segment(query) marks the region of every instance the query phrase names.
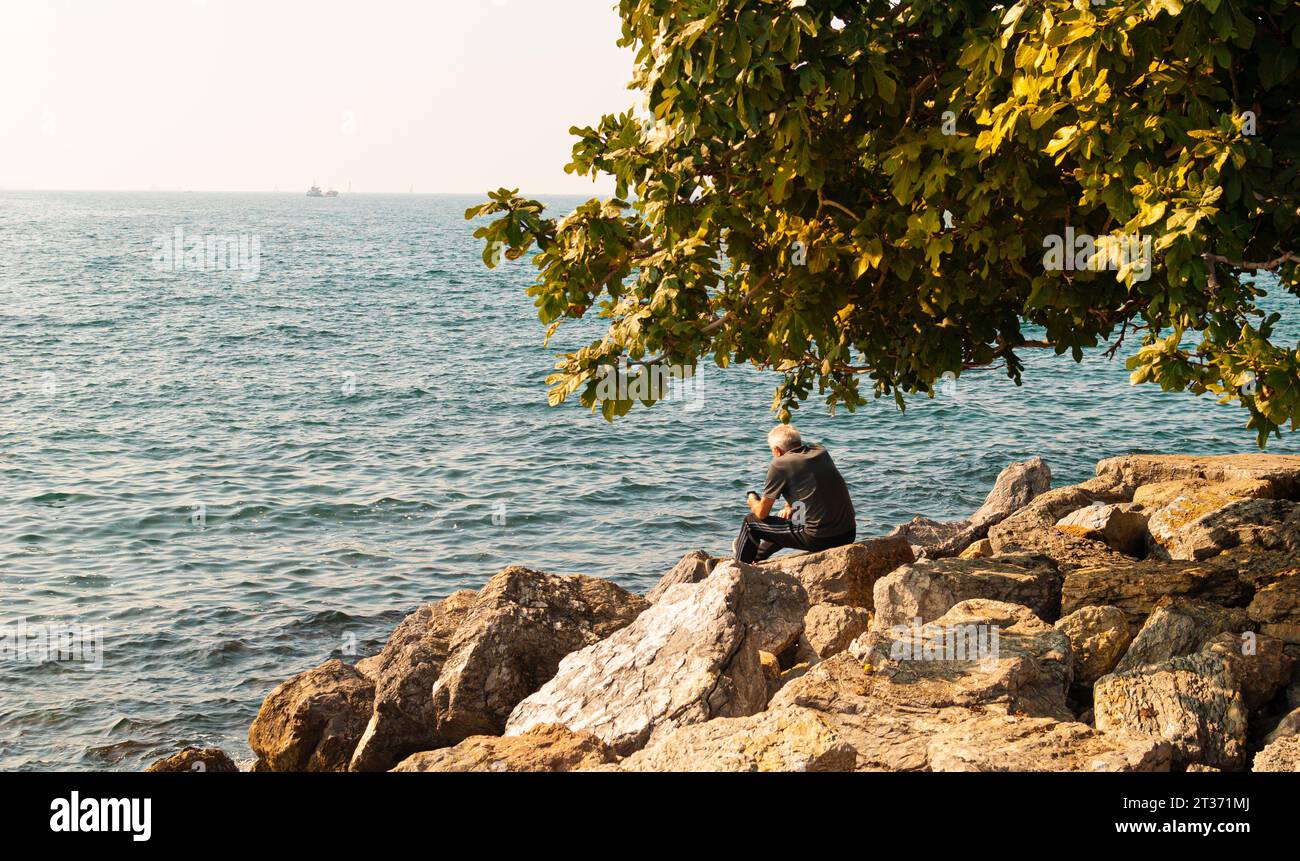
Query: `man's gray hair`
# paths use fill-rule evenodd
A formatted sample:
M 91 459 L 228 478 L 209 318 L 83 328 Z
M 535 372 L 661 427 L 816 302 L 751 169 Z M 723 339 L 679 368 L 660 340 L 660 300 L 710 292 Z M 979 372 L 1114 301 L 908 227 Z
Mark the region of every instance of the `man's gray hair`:
M 767 436 L 768 445 L 779 449 L 784 453 L 799 448 L 802 444 L 801 436 L 798 430 L 793 425 L 781 424 L 773 428 Z

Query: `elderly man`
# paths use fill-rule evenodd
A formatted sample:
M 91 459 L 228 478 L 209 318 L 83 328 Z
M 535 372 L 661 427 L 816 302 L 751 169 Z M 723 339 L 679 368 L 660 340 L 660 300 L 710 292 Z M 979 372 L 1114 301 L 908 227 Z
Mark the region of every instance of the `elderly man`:
M 762 494 L 749 491 L 748 502 L 750 510 L 733 545 L 734 558 L 746 563 L 765 560 L 782 548 L 817 551 L 852 543 L 856 536 L 855 511 L 845 483 L 826 449 L 820 444 L 804 444 L 798 431 L 793 425 L 778 425 L 769 432 L 767 442 L 773 456 Z M 770 516 L 777 497 L 783 497 L 787 503 L 778 515 Z

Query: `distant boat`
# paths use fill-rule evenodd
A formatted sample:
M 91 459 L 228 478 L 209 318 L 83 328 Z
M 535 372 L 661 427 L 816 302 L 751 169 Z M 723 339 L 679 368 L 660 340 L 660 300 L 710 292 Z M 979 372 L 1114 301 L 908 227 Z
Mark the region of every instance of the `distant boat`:
M 327 198 L 337 198 L 339 195 L 338 190 L 330 189 L 325 192 L 323 196 Z
M 306 196 L 311 197 L 322 197 L 324 196 L 319 186 L 313 184 L 309 189 Z

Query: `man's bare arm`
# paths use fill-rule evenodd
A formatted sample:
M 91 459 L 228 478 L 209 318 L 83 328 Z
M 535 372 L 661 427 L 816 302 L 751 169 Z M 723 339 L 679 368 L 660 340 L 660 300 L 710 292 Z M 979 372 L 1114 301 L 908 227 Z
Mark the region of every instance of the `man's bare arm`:
M 766 518 L 770 513 L 774 505 L 776 500 L 771 498 L 761 497 L 751 491 L 747 501 L 751 512 L 760 520 Z

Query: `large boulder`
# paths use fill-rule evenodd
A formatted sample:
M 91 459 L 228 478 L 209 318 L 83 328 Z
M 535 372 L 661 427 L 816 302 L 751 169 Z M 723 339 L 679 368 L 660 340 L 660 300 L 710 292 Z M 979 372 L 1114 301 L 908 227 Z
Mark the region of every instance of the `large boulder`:
M 1270 702 L 1289 681 L 1296 662 L 1284 652 L 1284 643 L 1270 636 L 1247 631 L 1243 633 L 1223 632 L 1204 644 L 1203 650 L 1223 656 L 1231 665 L 1247 709 L 1252 711 L 1260 709 Z
M 810 604 L 827 603 L 872 609 L 872 589 L 878 579 L 899 567 L 915 561 L 909 544 L 903 538 L 876 538 L 819 552 L 777 557 L 761 563 L 761 567 L 781 571 L 796 577 L 803 585 Z
M 1150 512 L 1158 511 L 1181 498 L 1190 497 L 1211 491 L 1222 495 L 1222 504 L 1235 499 L 1260 498 L 1274 498 L 1275 490 L 1270 482 L 1252 479 L 1213 483 L 1198 479 L 1185 479 L 1160 482 L 1141 486 L 1134 491 L 1133 503 L 1141 505 Z
M 431 691 L 435 734 L 446 745 L 473 735 L 500 735 L 513 708 L 554 676 L 564 656 L 598 642 L 632 623 L 651 604 L 604 579 L 578 575 L 560 576 L 511 565 L 491 579 L 480 592 L 470 612 L 456 630 L 443 668 Z
M 1083 723 L 1057 721 L 1050 718 L 1029 718 L 993 713 L 972 718 L 944 728 L 932 738 L 928 746 L 929 767 L 934 771 L 1022 772 L 1037 771 L 1102 772 L 1168 772 L 1173 760 L 1171 745 L 1161 741 L 1129 733 L 1100 733 Z
M 1252 768 L 1253 772 L 1300 772 L 1300 736 L 1286 736 L 1271 742 L 1255 755 Z
M 1211 484 L 1240 481 L 1262 481 L 1270 484 L 1275 498 L 1300 498 L 1300 456 L 1250 453 L 1224 456 L 1169 455 L 1128 455 L 1101 460 L 1096 467 L 1096 475 L 1128 488 L 1131 495 L 1140 486 L 1173 481 L 1196 481 Z
M 972 525 L 987 528 L 1004 520 L 1050 489 L 1052 475 L 1049 467 L 1041 457 L 1035 457 L 1025 461 L 1012 463 L 999 474 L 984 503 L 970 518 Z
M 652 738 L 680 727 L 721 717 L 736 717 L 756 713 L 766 705 L 767 687 L 749 624 L 750 606 L 782 606 L 784 602 L 770 602 L 769 594 L 789 590 L 790 576 L 776 569 L 723 562 L 701 583 L 674 585 L 629 626 L 564 658 L 552 679 L 517 705 L 506 724 L 506 734 L 519 735 L 541 724 L 558 723 L 576 731 L 592 732 L 624 756 L 645 746 Z
M 953 521 L 941 521 L 922 516 L 916 516 L 911 520 L 894 528 L 886 537 L 891 538 L 901 538 L 907 541 L 916 558 L 942 558 L 960 553 L 967 546 L 987 532 L 987 526 L 981 531 L 974 528 L 969 520 Z
M 856 757 L 855 749 L 837 735 L 832 717 L 807 708 L 789 707 L 764 711 L 751 716 L 719 719 L 680 727 L 659 737 L 621 763 L 618 770 L 636 772 L 793 772 L 853 771 Z
M 696 583 L 707 577 L 720 560 L 701 550 L 695 550 L 688 553 L 667 573 L 661 578 L 645 597 L 648 602 L 655 603 L 669 587 L 678 583 Z
M 374 705 L 369 720 L 350 762 L 352 771 L 378 771 L 387 769 L 409 754 L 437 746 L 441 743 L 434 716 L 432 691 L 449 653 L 454 635 L 473 607 L 478 595 L 473 590 L 460 590 L 442 600 L 423 606 L 408 616 L 394 631 L 381 653 L 357 664 L 375 683 Z
M 1239 770 L 1244 764 L 1247 715 L 1230 662 L 1222 656 L 1207 652 L 1177 657 L 1161 663 L 1103 677 L 1094 686 L 1094 715 L 1096 728 L 1104 732 L 1127 732 L 1162 739 L 1172 745 L 1176 764 L 1200 763 L 1228 770 Z
M 1004 700 L 968 706 L 931 707 L 928 694 L 911 702 L 907 685 L 898 686 L 887 701 L 878 695 L 887 689 L 873 666 L 870 672 L 849 653 L 841 653 L 815 666 L 786 685 L 772 702 L 769 712 L 793 708 L 813 708 L 829 725 L 834 734 L 856 752 L 856 771 L 990 770 L 1047 771 L 1088 770 L 1169 770 L 1169 747 L 1160 741 L 1123 734 L 1104 735 L 1079 722 L 1010 714 Z
M 345 771 L 370 714 L 374 695 L 374 683 L 352 666 L 335 659 L 312 670 L 297 675 L 278 686 L 268 694 L 249 729 L 249 745 L 267 770 L 282 772 L 299 771 Z
M 1113 670 L 1123 656 L 1133 637 L 1127 615 L 1117 607 L 1101 605 L 1083 607 L 1057 621 L 1054 626 L 1069 637 L 1073 656 L 1074 683 L 1089 687 Z
M 1246 610 L 1251 620 L 1259 624 L 1261 632 L 1277 638 L 1289 644 L 1300 644 L 1300 567 L 1279 572 L 1277 579 L 1257 591 Z
M 177 753 L 154 762 L 145 771 L 153 773 L 194 773 L 199 772 L 230 773 L 239 772 L 238 766 L 221 748 L 200 748 L 193 746 L 187 746 Z
M 1089 540 L 1101 542 L 1113 549 L 1130 556 L 1143 557 L 1146 551 L 1148 515 L 1141 506 L 1133 503 L 1115 503 L 1109 504 L 1096 502 L 1091 505 L 1079 509 L 1067 515 L 1057 522 L 1056 527 L 1060 531 Z
M 1097 478 L 1084 484 L 1053 489 L 1036 497 L 1033 501 L 989 530 L 988 536 L 996 553 L 1028 553 L 1046 555 L 1064 568 L 1107 562 L 1121 562 L 1129 558 L 1102 542 L 1070 534 L 1057 528 L 1058 522 L 1073 512 L 1097 503 L 1107 504 L 1130 501 L 1124 490 Z
M 928 622 L 939 618 L 960 602 L 970 599 L 979 598 L 1024 605 L 1049 622 L 1057 618 L 1060 606 L 1061 576 L 1055 564 L 1044 556 L 1007 555 L 974 560 L 955 558 L 920 561 L 900 568 L 876 582 L 873 599 L 875 611 L 873 627 L 879 629 L 899 625 L 910 625 L 917 619 Z
M 1087 605 L 1113 605 L 1124 611 L 1137 629 L 1160 601 L 1167 596 L 1190 597 L 1225 606 L 1243 606 L 1249 601 L 1250 588 L 1239 579 L 1234 569 L 1203 563 L 1149 559 L 1139 561 L 1122 557 L 1116 561 L 1072 568 L 1065 573 L 1062 588 L 1061 614 L 1067 615 Z
M 976 599 L 959 602 L 936 620 L 917 626 L 874 627 L 851 645 L 849 652 L 870 668 L 871 694 L 881 702 L 935 708 L 1000 704 L 1018 714 L 1073 719 L 1065 700 L 1072 676 L 1070 639 L 1023 606 L 990 600 Z
M 619 758 L 603 741 L 588 733 L 576 733 L 559 725 L 541 725 L 519 736 L 476 736 L 468 738 L 451 747 L 417 753 L 406 758 L 391 770 L 397 772 L 568 772 L 616 762 Z
M 1201 494 L 1180 498 L 1151 515 L 1148 525 L 1153 554 L 1163 558 L 1182 560 L 1201 560 L 1216 556 L 1228 549 L 1245 544 L 1265 550 L 1294 550 L 1300 547 L 1300 504 L 1284 500 L 1260 499 L 1230 499 L 1225 502 L 1220 496 L 1206 491 Z
M 820 660 L 845 650 L 853 640 L 868 629 L 872 614 L 862 608 L 831 604 L 814 604 L 804 617 L 804 642 L 809 653 Z
M 1177 596 L 1161 598 L 1115 669 L 1119 673 L 1147 665 L 1158 664 L 1171 658 L 1199 651 L 1203 644 L 1223 632 L 1238 634 L 1249 627 L 1250 623 L 1245 611 L 1239 608 L 1226 608 L 1203 601 Z

